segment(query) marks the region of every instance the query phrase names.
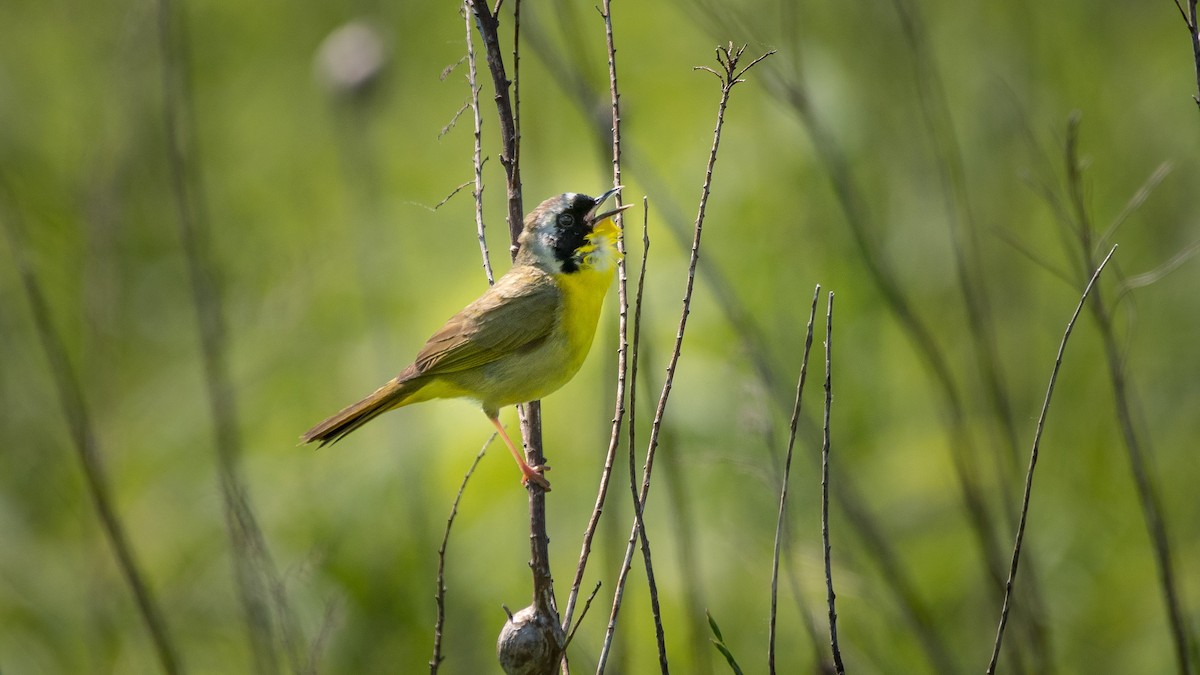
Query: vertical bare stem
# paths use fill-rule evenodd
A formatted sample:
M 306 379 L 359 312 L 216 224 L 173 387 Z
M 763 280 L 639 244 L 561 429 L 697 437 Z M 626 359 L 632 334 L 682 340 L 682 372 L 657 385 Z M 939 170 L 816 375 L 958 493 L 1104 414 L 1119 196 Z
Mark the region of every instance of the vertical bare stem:
M 519 75 L 520 59 L 520 20 L 521 0 L 513 0 L 513 50 L 512 54 L 513 76 L 511 81 L 513 88 L 513 148 L 512 161 L 518 187 L 520 186 L 520 174 L 519 170 L 520 162 L 521 122 L 520 113 L 520 79 Z M 499 2 L 496 11 L 498 12 Z
M 498 36 L 498 19 L 484 0 L 467 0 L 476 20 L 476 26 L 484 42 L 486 59 L 492 77 L 499 120 L 502 151 L 499 158 L 506 174 L 508 209 L 508 221 L 511 244 L 511 253 L 515 257 L 518 238 L 523 225 L 523 213 L 521 180 L 517 158 L 518 152 L 518 135 L 509 88 L 511 83 L 507 77 Z
M 743 80 L 742 76 L 752 67 L 775 52 L 770 51 L 754 60 L 744 68 L 737 70 L 738 61 L 745 47 L 734 50 L 731 44 L 726 47 L 717 49 L 717 58 L 723 73 L 707 67 L 696 67 L 714 74 L 721 82 L 722 92 L 719 104 L 713 142 L 707 164 L 696 218 L 681 317 L 667 371 L 651 428 L 640 494 L 634 500 L 637 513 L 618 580 L 603 647 L 598 660 L 597 674 L 603 673 L 610 652 L 625 585 L 631 565 L 634 547 L 638 539 L 641 517 L 648 495 L 657 445 L 686 329 L 698 260 L 704 218 L 726 110 L 732 88 Z M 656 596 L 651 588 L 652 603 Z M 660 665 L 665 668 L 665 659 Z
M 1189 31 L 1190 29 L 1196 72 L 1198 94 L 1193 97 L 1199 107 L 1200 105 L 1200 25 L 1197 21 L 1197 0 L 1190 0 L 1188 15 Z
M 808 360 L 812 343 L 814 319 L 819 297 L 820 285 L 815 286 L 806 333 L 799 377 L 797 383 L 795 401 L 792 411 L 776 527 L 774 543 L 771 581 L 768 659 L 769 674 L 776 673 L 775 662 L 778 574 L 785 518 L 791 465 L 801 408 L 803 390 L 806 380 Z
M 49 309 L 37 278 L 24 254 L 23 243 L 18 235 L 16 223 L 5 220 L 5 231 L 14 259 L 14 265 L 24 286 L 40 341 L 47 357 L 62 409 L 84 476 L 86 485 L 104 533 L 113 551 L 119 568 L 133 595 L 139 613 L 149 633 L 163 672 L 173 675 L 184 672 L 177 647 L 172 639 L 161 608 L 143 574 L 122 521 L 117 511 L 102 460 L 99 444 L 90 420 L 83 393 L 61 340 L 54 328 Z
M 494 284 L 494 275 L 486 238 L 483 214 L 483 192 L 484 188 L 482 176 L 483 161 L 482 156 L 482 122 L 479 101 L 480 86 L 477 79 L 477 64 L 471 24 L 471 14 L 464 1 L 464 18 L 465 22 L 468 71 L 468 81 L 470 89 L 470 106 L 473 116 L 473 159 L 474 181 L 473 195 L 475 206 L 475 216 L 478 240 L 481 253 L 483 266 L 489 285 Z
M 830 636 L 835 669 L 838 675 L 844 675 L 845 671 L 840 652 L 837 631 L 837 618 L 835 606 L 835 595 L 832 578 L 831 561 L 831 547 L 829 533 L 828 496 L 830 437 L 830 415 L 832 399 L 831 378 L 832 324 L 834 295 L 831 291 L 828 295 L 827 312 L 827 322 L 825 346 L 825 399 L 823 423 L 822 462 L 822 504 L 821 521 Z
M 1041 411 L 1038 419 L 1028 467 L 1025 478 L 1023 498 L 1009 571 L 1006 583 L 1000 620 L 989 664 L 986 672 L 991 675 L 995 672 L 1010 608 L 1011 597 L 1020 558 L 1030 501 L 1033 477 L 1039 453 L 1040 441 L 1043 432 L 1047 414 L 1067 343 L 1079 314 L 1105 266 L 1116 250 L 1115 245 L 1093 273 L 1067 326 L 1059 346 Z

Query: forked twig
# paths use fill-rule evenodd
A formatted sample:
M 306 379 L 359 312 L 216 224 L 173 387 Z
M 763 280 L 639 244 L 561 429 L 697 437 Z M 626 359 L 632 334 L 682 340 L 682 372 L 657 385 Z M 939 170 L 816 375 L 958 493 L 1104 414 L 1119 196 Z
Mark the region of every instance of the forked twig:
M 441 651 L 442 635 L 445 619 L 445 591 L 444 574 L 447 548 L 451 530 L 456 517 L 459 504 L 464 493 L 468 482 L 485 454 L 488 447 L 497 437 L 494 431 L 478 452 L 464 476 L 459 489 L 453 501 L 441 544 L 438 550 L 438 567 L 435 598 L 436 606 L 436 619 L 435 623 L 433 655 L 429 663 L 431 675 L 436 675 L 443 658 Z
M 585 602 L 584 606 L 580 613 L 579 621 L 570 632 L 564 645 L 564 653 L 569 646 L 582 622 L 591 606 L 593 601 L 601 587 L 602 583 L 598 580 L 592 591 Z
M 995 672 L 1010 608 L 1011 597 L 1019 562 L 1031 496 L 1033 476 L 1039 454 L 1040 442 L 1046 418 L 1068 339 L 1092 289 L 1117 247 L 1114 246 L 1093 273 L 1066 328 L 1059 346 L 1041 411 L 1037 423 L 1024 485 L 1022 504 L 1004 596 L 1000 619 L 989 664 L 986 672 L 991 675 Z
M 477 66 L 471 22 L 471 15 L 468 3 L 464 0 L 464 17 L 465 21 L 468 70 L 468 82 L 471 94 L 469 104 L 473 114 L 473 158 L 474 186 L 472 194 L 474 199 L 476 228 L 483 266 L 489 285 L 493 285 L 495 280 L 486 238 L 483 211 L 483 195 L 484 187 L 482 175 L 483 166 L 482 147 L 482 121 L 479 103 L 480 86 L 477 80 Z
M 519 139 L 509 89 L 511 82 L 507 77 L 498 36 L 498 20 L 494 11 L 489 9 L 485 0 L 466 0 L 476 20 L 476 26 L 484 42 L 486 59 L 492 77 L 500 128 L 502 151 L 499 158 L 506 175 L 508 207 L 508 221 L 511 243 L 511 253 L 515 256 L 518 238 L 523 225 L 522 189 L 519 167 L 517 160 Z
M 778 576 L 784 522 L 785 518 L 791 465 L 801 408 L 803 390 L 806 380 L 808 362 L 813 336 L 813 328 L 820 288 L 819 283 L 815 288 L 807 326 L 800 372 L 797 383 L 795 401 L 792 411 L 776 527 L 774 544 L 771 580 L 768 658 L 768 673 L 775 674 L 775 656 Z

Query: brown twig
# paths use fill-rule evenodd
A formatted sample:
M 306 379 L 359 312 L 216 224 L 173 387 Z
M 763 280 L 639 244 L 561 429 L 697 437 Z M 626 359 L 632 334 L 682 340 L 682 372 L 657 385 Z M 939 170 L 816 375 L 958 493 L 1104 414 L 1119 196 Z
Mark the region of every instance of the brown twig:
M 635 501 L 638 510 L 644 510 L 649 491 L 655 453 L 686 329 L 698 261 L 705 213 L 726 110 L 731 92 L 735 85 L 744 81 L 742 77 L 751 68 L 775 52 L 770 50 L 740 70 L 736 69 L 745 46 L 735 50 L 731 44 L 716 49 L 718 62 L 724 72 L 720 73 L 709 67 L 699 66 L 695 68 L 713 73 L 721 82 L 722 91 L 718 109 L 713 142 L 706 167 L 695 224 L 682 310 L 678 330 L 652 424 L 643 472 L 641 490 Z M 602 673 L 611 649 L 624 588 L 631 565 L 634 546 L 637 539 L 638 522 L 642 519 L 637 518 L 630 536 L 618 580 L 603 647 L 599 659 L 597 674 Z
M 1011 598 L 1018 567 L 1029 508 L 1034 472 L 1039 454 L 1040 443 L 1047 415 L 1067 343 L 1072 332 L 1077 319 L 1103 270 L 1116 250 L 1115 245 L 1095 270 L 1085 288 L 1060 342 L 1046 393 L 1037 423 L 1024 484 L 1022 503 L 1008 575 L 1006 583 L 1000 619 L 989 664 L 986 672 L 991 675 L 995 672 L 1010 608 Z
M 820 285 L 815 286 L 806 333 L 800 370 L 790 424 L 789 431 L 774 542 L 771 580 L 770 609 L 768 639 L 768 671 L 773 675 L 776 671 L 775 662 L 778 575 L 784 522 L 785 522 L 789 479 L 794 447 L 800 415 L 803 391 L 806 380 L 808 362 L 813 336 L 813 326 L 819 297 Z
M 498 37 L 498 20 L 494 12 L 489 9 L 485 0 L 466 0 L 476 19 L 476 25 L 485 45 L 485 57 L 492 77 L 499 120 L 502 151 L 499 158 L 506 175 L 508 207 L 508 221 L 511 243 L 511 254 L 515 256 L 518 238 L 523 225 L 523 214 L 521 178 L 517 159 L 519 138 L 517 132 L 512 102 L 509 92 L 510 81 L 507 77 Z
M 482 176 L 483 163 L 482 152 L 482 121 L 479 103 L 479 93 L 481 88 L 477 81 L 477 62 L 470 19 L 471 15 L 467 8 L 468 3 L 464 0 L 464 17 L 466 25 L 466 37 L 468 72 L 468 82 L 471 92 L 469 104 L 473 114 L 473 156 L 474 186 L 473 193 L 477 236 L 480 248 L 483 266 L 489 285 L 494 284 L 494 275 L 486 238 L 483 211 L 483 194 L 484 186 Z
M 455 127 L 462 114 L 463 114 L 471 107 L 471 102 L 469 101 L 463 104 L 454 114 L 449 122 L 445 125 L 442 128 L 437 135 L 437 140 L 441 140 L 446 135 Z M 469 17 L 468 19 L 468 27 L 469 25 Z
M 837 631 L 837 616 L 835 606 L 835 595 L 832 578 L 831 557 L 831 547 L 829 533 L 828 496 L 830 440 L 830 416 L 832 400 L 831 373 L 832 331 L 832 322 L 834 295 L 831 291 L 828 295 L 827 306 L 825 352 L 825 380 L 824 384 L 825 398 L 823 421 L 822 464 L 821 490 L 822 494 L 821 521 L 829 628 L 832 653 L 835 669 L 838 675 L 844 675 L 845 671 L 841 656 Z
M 447 548 L 451 530 L 456 516 L 458 507 L 469 480 L 485 454 L 488 447 L 496 438 L 494 431 L 477 454 L 464 476 L 459 489 L 453 501 L 441 544 L 438 550 L 438 567 L 435 598 L 436 608 L 433 655 L 429 663 L 431 675 L 436 675 L 443 658 L 441 651 L 442 635 L 445 619 L 445 591 L 444 574 Z
M 4 220 L 4 230 L 14 260 L 13 264 L 25 289 L 40 342 L 48 360 L 62 410 L 85 479 L 85 483 L 105 536 L 111 546 L 119 568 L 134 597 L 136 606 L 149 634 L 163 672 L 173 675 L 184 672 L 177 647 L 172 638 L 161 608 L 144 576 L 126 530 L 115 505 L 109 480 L 103 465 L 99 443 L 90 419 L 82 388 L 72 368 L 63 343 L 54 327 L 49 307 L 37 278 L 24 253 L 25 249 L 17 230 L 15 212 Z
M 519 116 L 509 95 L 510 82 L 507 78 L 498 35 L 497 3 L 496 10 L 490 10 L 484 0 L 467 0 L 476 20 L 476 25 L 485 45 L 486 58 L 493 81 L 501 134 L 502 149 L 500 160 L 506 174 L 510 252 L 514 260 L 518 249 L 518 240 L 523 224 L 522 191 L 519 164 L 519 134 L 516 120 Z M 536 627 L 547 653 L 552 652 L 549 663 L 558 663 L 565 640 L 557 609 L 551 572 L 546 521 L 545 490 L 533 481 L 528 481 L 531 563 L 533 585 L 532 618 L 528 624 Z M 527 460 L 530 465 L 543 467 L 546 463 L 542 446 L 540 402 L 533 401 L 518 407 Z M 519 17 L 519 6 L 513 10 Z
M 433 206 L 430 210 L 435 211 L 439 209 L 447 203 L 464 188 L 472 184 L 468 181 L 457 186 L 441 200 Z
M 569 646 L 582 622 L 591 606 L 593 601 L 601 587 L 602 583 L 598 580 L 592 591 L 585 602 L 584 606 L 580 613 L 579 622 L 575 625 L 574 629 L 570 632 L 564 645 L 564 653 Z
M 513 49 L 512 56 L 513 76 L 511 81 L 513 89 L 513 149 L 512 160 L 517 185 L 520 186 L 520 175 L 519 171 L 520 161 L 521 134 L 520 79 L 519 75 L 520 61 L 520 22 L 521 0 L 513 0 Z M 500 5 L 498 0 L 494 14 L 498 14 Z
M 629 456 L 629 484 L 635 520 L 633 532 L 640 541 L 647 578 L 647 587 L 655 629 L 655 635 L 661 673 L 665 675 L 669 672 L 661 610 L 656 579 L 652 561 L 651 547 L 644 523 L 644 501 L 639 493 L 637 482 L 633 448 L 631 442 Z M 632 546 L 634 542 L 632 537 L 628 545 Z
M 1200 26 L 1197 21 L 1197 0 L 1184 0 L 1189 4 L 1186 11 L 1179 0 L 1175 0 L 1175 4 L 1180 12 L 1190 35 L 1193 51 L 1197 84 L 1197 94 L 1192 96 L 1194 100 L 1200 107 Z

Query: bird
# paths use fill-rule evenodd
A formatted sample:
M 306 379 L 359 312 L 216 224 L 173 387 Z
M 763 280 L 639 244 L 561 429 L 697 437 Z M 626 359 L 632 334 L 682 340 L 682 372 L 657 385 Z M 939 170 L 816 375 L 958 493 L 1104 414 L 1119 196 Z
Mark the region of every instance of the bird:
M 425 343 L 412 362 L 395 377 L 369 395 L 314 426 L 300 437 L 302 444 L 320 442 L 318 448 L 337 441 L 388 410 L 435 399 L 464 398 L 477 402 L 512 454 L 522 474 L 522 484 L 534 483 L 547 491 L 551 488 L 543 473 L 548 467 L 528 464 L 499 421 L 499 408 L 540 399 L 563 387 L 578 372 L 593 342 L 603 301 L 621 256 L 617 242 L 620 231 L 612 219 L 631 204 L 601 212 L 602 205 L 623 188 L 619 185 L 595 198 L 570 191 L 545 200 L 525 217 L 513 266 L 478 298 L 444 323 Z

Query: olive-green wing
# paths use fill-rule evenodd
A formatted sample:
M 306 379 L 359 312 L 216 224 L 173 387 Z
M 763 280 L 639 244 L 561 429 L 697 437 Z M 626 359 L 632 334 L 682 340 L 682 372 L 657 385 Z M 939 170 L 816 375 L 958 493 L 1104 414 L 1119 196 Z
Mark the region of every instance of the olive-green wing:
M 485 364 L 544 339 L 549 335 L 562 304 L 561 293 L 548 274 L 536 268 L 516 268 L 505 275 L 482 296 L 453 317 L 428 340 L 416 358 L 412 368 L 421 375 L 461 371 Z

